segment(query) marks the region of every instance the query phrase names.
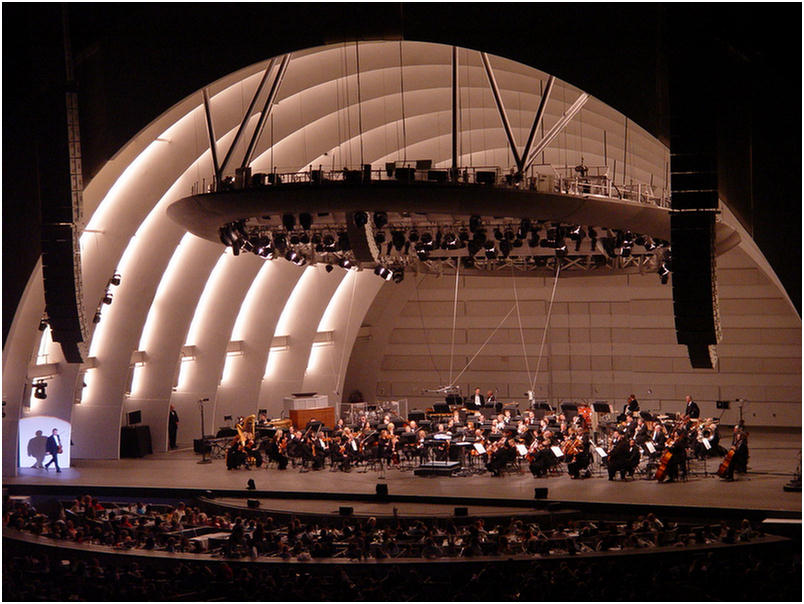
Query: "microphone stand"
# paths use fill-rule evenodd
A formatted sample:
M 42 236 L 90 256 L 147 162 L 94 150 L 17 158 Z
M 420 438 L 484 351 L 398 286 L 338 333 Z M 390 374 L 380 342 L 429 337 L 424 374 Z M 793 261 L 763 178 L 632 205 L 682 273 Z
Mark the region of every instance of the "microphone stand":
M 196 463 L 201 464 L 207 464 L 211 463 L 211 460 L 207 459 L 206 455 L 207 451 L 207 443 L 205 437 L 204 416 L 203 399 L 198 400 L 201 417 L 201 445 L 202 459 Z

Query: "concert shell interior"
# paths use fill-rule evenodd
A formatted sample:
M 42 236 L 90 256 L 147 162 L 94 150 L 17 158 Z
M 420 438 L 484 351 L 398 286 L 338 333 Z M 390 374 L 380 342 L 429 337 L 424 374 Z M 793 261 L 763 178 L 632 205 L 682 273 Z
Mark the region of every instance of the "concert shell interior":
M 75 283 L 86 339 L 79 346 L 83 362 L 67 362 L 48 325 L 42 261 L 35 263 L 3 344 L 3 484 L 15 494 L 58 488 L 190 493 L 209 490 L 234 498 L 260 496 L 262 508 L 327 513 L 346 503 L 362 514 L 442 514 L 461 504 L 509 511 L 531 505 L 535 486 L 548 488 L 547 501 L 580 506 L 734 509 L 800 519 L 801 493 L 783 491 L 801 460 L 801 318 L 787 290 L 724 195 L 718 198 L 713 244 L 715 309 L 721 332 L 713 369 L 692 368 L 687 347 L 677 341 L 672 280 L 660 278 L 661 251 L 671 247 L 671 147 L 583 86 L 514 60 L 477 49 L 406 39 L 351 40 L 285 51 L 203 83 L 142 128 L 83 183 L 81 215 L 75 222 L 79 263 Z M 428 416 L 450 394 L 471 395 L 478 387 L 516 414 L 536 402 L 582 408 L 610 402 L 612 412 L 594 420 L 602 424 L 619 414 L 631 393 L 653 415 L 683 414 L 687 394 L 699 404 L 701 418 L 717 418 L 727 450 L 733 426 L 742 420 L 752 437 L 749 474 L 729 484 L 714 477 L 716 462 L 675 486 L 651 481 L 608 482 L 601 473 L 579 482 L 564 474 L 535 479 L 528 471 L 428 477 L 392 468 L 362 472 L 228 471 L 220 457 L 201 465 L 197 441 L 253 414 L 286 420 L 294 398 L 325 397 L 333 418 L 343 417 L 356 401 L 365 403 L 366 415 Z M 630 259 L 610 254 L 587 238 L 565 257 L 520 240 L 507 257 L 488 258 L 466 265 L 466 249 L 426 256 L 391 248 L 392 231 L 466 231 L 477 214 L 488 230 L 516 230 L 526 218 L 548 230 L 552 224 L 627 231 L 665 243 L 654 250 L 635 244 Z M 242 219 L 259 232 L 283 233 L 283 215 L 312 215 L 311 233 L 337 233 L 362 210 L 368 217 L 367 251 L 353 250 L 359 266 L 349 269 L 310 245 L 303 266 L 283 258 L 270 259 L 224 244 L 220 228 Z M 33 469 L 21 446 L 25 422 L 39 417 L 60 419 L 67 453 L 60 475 Z M 135 411 L 150 434 L 150 454 L 131 458 L 121 440 Z M 578 188 L 579 165 L 613 186 L 601 191 Z M 180 417 L 177 448 L 169 448 L 168 417 L 172 406 Z M 254 186 L 253 174 L 284 176 L 285 186 Z M 387 281 L 374 270 L 380 260 L 405 277 Z M 250 170 L 243 185 L 234 172 L 248 156 Z M 313 171 L 334 182 L 315 190 Z M 407 183 L 390 171 L 415 167 Z M 348 188 L 347 173 L 363 175 L 362 184 Z M 372 498 L 386 484 L 392 502 Z M 372 223 L 377 212 L 387 213 L 388 226 Z M 494 173 L 495 184 L 481 184 L 479 173 Z M 243 491 L 247 478 L 255 479 L 257 494 Z M 529 159 L 523 182 L 511 177 Z M 35 396 L 40 381 L 46 381 L 47 398 Z M 370 234 L 379 231 L 388 238 L 374 246 Z

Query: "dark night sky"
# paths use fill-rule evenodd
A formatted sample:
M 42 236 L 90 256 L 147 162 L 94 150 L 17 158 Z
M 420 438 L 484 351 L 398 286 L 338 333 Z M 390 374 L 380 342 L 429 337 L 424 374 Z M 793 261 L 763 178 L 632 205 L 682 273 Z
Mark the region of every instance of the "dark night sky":
M 737 210 L 801 311 L 801 4 L 614 4 L 429 4 L 367 3 L 353 4 L 67 4 L 78 85 L 85 179 L 90 178 L 120 147 L 167 108 L 204 85 L 239 68 L 283 52 L 346 39 L 386 37 L 452 43 L 505 56 L 550 72 L 598 97 L 666 141 L 668 133 L 663 68 L 667 54 L 682 50 L 695 58 L 689 69 L 702 81 L 715 83 L 709 93 L 700 92 L 702 109 L 722 121 L 732 147 L 737 140 L 744 147 L 733 165 L 753 165 L 752 178 L 735 173 L 732 206 Z M 51 89 L 64 65 L 57 60 L 62 49 L 60 4 L 3 4 L 3 337 L 38 253 L 39 185 L 54 166 L 39 155 L 30 133 L 42 124 L 41 91 Z

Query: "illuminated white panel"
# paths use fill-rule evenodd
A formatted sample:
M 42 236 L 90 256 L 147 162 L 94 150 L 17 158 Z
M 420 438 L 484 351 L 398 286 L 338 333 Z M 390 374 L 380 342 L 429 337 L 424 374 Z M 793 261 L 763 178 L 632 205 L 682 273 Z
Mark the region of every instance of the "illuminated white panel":
M 43 332 L 42 331 L 37 357 L 36 364 L 39 365 L 48 363 L 48 353 L 49 347 L 52 343 L 50 325 L 48 325 Z
M 308 296 L 314 295 L 315 283 L 317 273 L 316 268 L 312 266 L 308 266 L 305 270 L 303 275 L 297 284 L 287 302 L 280 317 L 273 336 L 279 336 L 290 335 L 290 330 L 292 326 L 292 322 L 295 317 L 296 307 Z
M 203 320 L 207 316 L 206 312 L 219 285 L 219 282 L 225 274 L 227 264 L 226 259 L 234 257 L 231 252 L 231 248 L 226 247 L 220 257 L 208 280 L 203 293 L 197 307 L 184 346 L 195 345 L 199 337 L 199 331 L 205 327 L 201 324 Z
M 70 446 L 71 428 L 70 423 L 62 419 L 49 416 L 30 416 L 19 420 L 19 459 L 20 467 L 30 467 L 41 462 L 48 463 L 52 458 L 50 454 L 45 454 L 46 441 L 52 434 L 53 428 L 57 429 L 62 448 L 62 453 L 57 455 L 60 468 L 70 468 Z M 51 463 L 50 468 L 55 468 Z
M 179 277 L 179 271 L 178 269 L 181 265 L 181 260 L 187 249 L 188 243 L 194 236 L 189 233 L 186 233 L 175 250 L 162 277 L 153 302 L 149 310 L 140 339 L 138 349 L 148 351 L 156 343 L 155 339 L 157 335 L 152 332 L 158 324 L 160 309 L 173 287 L 174 280 Z
M 353 297 L 357 280 L 357 271 L 353 270 L 348 270 L 346 276 L 341 282 L 327 307 L 317 328 L 317 332 L 321 332 L 334 331 L 338 322 L 338 318 L 336 312 L 346 296 L 350 299 Z

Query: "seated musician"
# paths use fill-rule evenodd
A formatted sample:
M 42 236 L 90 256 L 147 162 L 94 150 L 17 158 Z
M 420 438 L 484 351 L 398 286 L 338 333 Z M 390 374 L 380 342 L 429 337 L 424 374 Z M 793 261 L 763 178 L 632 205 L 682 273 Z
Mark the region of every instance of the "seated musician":
M 647 426 L 644 420 L 640 417 L 638 418 L 633 438 L 640 447 L 644 446 L 644 443 L 649 439 L 649 435 Z
M 733 445 L 735 452 L 733 456 L 726 475 L 727 480 L 733 480 L 734 472 L 743 473 L 747 473 L 747 464 L 749 457 L 748 438 L 748 434 L 740 424 L 734 426 Z
M 259 426 L 265 426 L 269 423 L 268 420 L 266 412 L 260 412 L 257 422 Z
M 550 468 L 557 464 L 558 460 L 551 448 L 556 445 L 553 434 L 550 430 L 545 430 L 537 444 L 533 445 L 529 456 L 530 463 L 529 468 L 534 477 L 544 477 Z
M 288 463 L 288 458 L 286 454 L 288 444 L 288 440 L 281 429 L 276 431 L 276 433 L 273 438 L 269 440 L 266 449 L 266 453 L 269 460 L 276 461 L 279 470 L 286 470 Z
M 246 458 L 247 467 L 253 466 L 258 467 L 262 467 L 262 456 L 258 448 L 253 439 L 248 439 L 244 447 L 244 451 Z
M 667 470 L 667 482 L 673 482 L 679 478 L 679 474 L 686 475 L 686 454 L 687 440 L 685 431 L 678 429 L 674 434 L 672 444 L 668 445 L 673 454 L 668 463 Z
M 613 440 L 607 458 L 608 479 L 613 480 L 617 472 L 620 472 L 621 478 L 625 480 L 625 475 L 628 466 L 629 450 L 629 442 L 620 432 L 615 431 L 613 435 Z
M 227 450 L 226 459 L 226 464 L 227 470 L 237 469 L 238 468 L 246 463 L 246 456 L 244 448 L 239 439 L 236 437 Z
M 336 423 L 333 429 L 332 434 L 333 437 L 338 437 L 342 434 L 345 427 L 345 423 L 343 418 L 339 418 Z
M 630 438 L 634 438 L 637 426 L 637 423 L 631 415 L 627 415 L 625 421 L 625 427 L 624 425 L 625 436 L 630 439 Z
M 660 455 L 664 449 L 666 440 L 666 431 L 664 427 L 661 423 L 657 421 L 654 428 L 651 438 L 652 441 L 656 450 L 656 456 Z
M 633 477 L 636 470 L 639 464 L 641 455 L 641 450 L 635 439 L 633 437 L 629 442 L 629 446 L 626 466 L 624 472 L 621 470 L 621 477 L 625 478 L 626 472 L 628 476 Z
M 347 427 L 330 443 L 332 464 L 339 464 L 341 470 L 347 472 L 351 471 L 351 462 L 356 452 L 352 446 L 352 437 L 350 429 Z
M 591 445 L 587 433 L 576 434 L 574 441 L 566 450 L 565 455 L 567 455 L 567 466 L 568 472 L 573 479 L 578 479 L 582 476 L 587 478 L 591 476 L 590 472 L 587 469 L 591 461 Z
M 487 469 L 491 472 L 493 476 L 500 476 L 503 468 L 509 463 L 516 459 L 516 452 L 514 438 L 501 439 L 501 445 L 492 453 L 491 458 L 486 465 Z

